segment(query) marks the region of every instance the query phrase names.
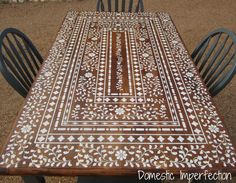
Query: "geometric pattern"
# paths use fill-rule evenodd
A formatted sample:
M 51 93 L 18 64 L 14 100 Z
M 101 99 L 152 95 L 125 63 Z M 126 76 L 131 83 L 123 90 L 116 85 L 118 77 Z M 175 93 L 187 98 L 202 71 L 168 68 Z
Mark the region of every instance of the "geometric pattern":
M 169 15 L 165 13 L 138 13 L 80 12 L 72 11 L 67 14 L 53 46 L 28 96 L 1 158 L 0 167 L 5 168 L 20 167 L 24 169 L 29 167 L 42 169 L 50 167 L 55 168 L 94 168 L 103 167 L 132 169 L 134 171 L 138 168 L 162 168 L 175 170 L 193 168 L 227 167 L 234 168 L 236 160 L 235 151 L 211 98 L 185 48 Z
M 51 93 L 63 100 L 57 100 L 55 108 L 65 113 L 58 113 L 55 118 L 55 110 L 51 110 L 46 107 L 45 115 L 42 119 L 35 142 L 40 143 L 90 143 L 101 144 L 105 143 L 116 144 L 137 144 L 144 143 L 155 144 L 159 143 L 164 144 L 186 143 L 193 144 L 205 144 L 207 141 L 193 107 L 188 101 L 190 101 L 188 94 L 185 88 L 180 88 L 181 91 L 176 91 L 171 88 L 175 87 L 178 90 L 177 81 L 182 85 L 185 84 L 181 80 L 181 73 L 176 70 L 175 75 L 176 81 L 173 81 L 165 68 L 170 67 L 174 67 L 174 63 L 170 66 L 166 66 L 166 59 L 173 60 L 173 56 L 163 55 L 160 44 L 166 44 L 166 40 L 162 36 L 160 27 L 153 27 L 160 24 L 156 18 L 145 20 L 133 20 L 122 26 L 123 20 L 107 20 L 109 28 L 100 21 L 91 17 L 84 20 L 78 20 L 73 34 L 74 41 L 69 41 L 68 50 L 69 59 L 64 59 L 65 67 L 61 67 L 59 72 L 61 75 L 56 80 L 55 85 Z M 147 68 L 142 67 L 146 61 L 153 65 L 152 72 Z M 141 21 L 144 27 L 135 31 L 135 25 Z M 153 48 L 152 52 L 148 50 L 146 40 L 150 39 L 150 46 Z M 161 115 L 156 114 L 161 105 L 164 109 Z M 139 109 L 141 114 L 136 114 L 128 113 L 129 110 L 136 111 Z M 45 128 L 44 122 L 48 123 L 52 124 L 50 128 Z M 102 116 L 89 116 L 89 112 L 93 115 L 100 112 Z M 157 80 L 161 82 L 160 86 L 153 86 Z M 138 115 L 144 119 L 133 118 L 133 115 Z M 146 112 L 153 113 L 153 115 L 145 116 Z M 176 97 L 185 99 L 181 103 Z M 159 34 L 160 38 L 155 32 L 150 32 L 155 29 Z M 69 70 L 74 70 L 74 73 L 68 74 Z M 54 104 L 54 99 L 47 102 Z M 175 132 L 176 134 L 170 136 L 170 132 Z M 93 58 L 95 59 L 93 63 L 89 60 Z M 97 68 L 91 65 L 97 63 Z M 154 98 L 157 101 L 150 101 Z M 190 106 L 184 107 L 187 103 Z M 123 120 L 126 114 L 127 119 Z M 98 36 L 97 32 L 102 32 Z M 89 85 L 84 84 L 89 81 Z M 149 86 L 149 91 L 145 90 Z M 112 109 L 114 113 L 109 113 Z M 68 76 L 68 80 L 64 79 Z

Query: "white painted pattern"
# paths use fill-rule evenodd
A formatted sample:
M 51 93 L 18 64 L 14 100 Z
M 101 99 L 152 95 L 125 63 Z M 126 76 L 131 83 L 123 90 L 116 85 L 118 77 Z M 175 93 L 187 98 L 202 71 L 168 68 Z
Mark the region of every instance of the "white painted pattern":
M 203 169 L 215 166 L 234 167 L 236 161 L 235 150 L 226 132 L 207 91 L 198 75 L 196 70 L 168 14 L 162 13 L 144 13 L 136 14 L 84 12 L 79 14 L 73 11 L 68 13 L 48 57 L 45 61 L 41 72 L 34 85 L 17 122 L 15 129 L 1 158 L 0 166 L 13 167 L 33 167 L 37 168 L 46 167 L 88 167 L 159 168 L 177 169 L 190 168 L 199 168 Z M 109 91 L 109 82 L 110 72 L 108 50 L 109 34 L 113 31 L 120 32 L 125 31 L 126 50 L 129 57 L 127 64 L 130 66 L 128 82 L 132 87 L 127 95 L 112 95 L 104 90 Z M 102 101 L 97 101 L 100 97 Z

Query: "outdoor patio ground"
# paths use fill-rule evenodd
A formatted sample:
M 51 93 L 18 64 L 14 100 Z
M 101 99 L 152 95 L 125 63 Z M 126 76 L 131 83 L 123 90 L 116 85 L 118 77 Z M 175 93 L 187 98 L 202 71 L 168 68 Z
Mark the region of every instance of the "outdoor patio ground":
M 220 27 L 224 27 L 232 30 L 236 32 L 236 0 L 190 0 L 144 0 L 145 8 L 146 11 L 161 11 L 168 12 L 171 16 L 186 46 L 190 53 L 205 34 L 212 30 Z M 85 10 L 95 10 L 96 4 L 96 0 L 77 0 L 79 1 L 67 2 L 26 3 L 20 4 L 0 4 L 0 31 L 7 27 L 15 27 L 26 33 L 33 41 L 45 59 L 57 33 L 57 32 L 67 11 L 73 9 L 82 11 Z M 14 121 L 19 110 L 21 109 L 24 99 L 8 85 L 1 75 L 0 77 L 0 150 L 1 150 L 12 127 Z M 225 124 L 228 128 L 234 142 L 236 141 L 236 76 L 231 83 L 220 94 L 214 98 L 215 103 L 224 119 Z M 72 177 L 46 177 L 47 183 L 66 183 L 75 182 L 76 179 Z M 22 182 L 20 177 L 0 176 L 0 182 L 3 183 Z M 236 182 L 235 178 L 230 182 Z

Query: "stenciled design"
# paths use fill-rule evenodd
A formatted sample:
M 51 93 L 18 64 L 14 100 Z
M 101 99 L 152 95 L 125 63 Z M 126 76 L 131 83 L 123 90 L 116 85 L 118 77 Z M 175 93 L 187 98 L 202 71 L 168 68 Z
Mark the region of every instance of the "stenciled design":
M 116 40 L 117 45 L 116 43 L 117 49 L 116 53 L 117 59 L 117 63 L 116 76 L 117 74 L 116 80 L 117 78 L 116 88 L 119 92 L 117 93 L 122 93 L 124 89 L 122 88 L 124 87 L 122 87 L 124 83 L 123 80 L 123 70 L 122 66 L 123 64 L 122 62 L 123 60 L 121 52 L 121 34 L 117 34 L 116 38 L 117 42 Z
M 81 168 L 107 167 L 116 168 L 159 168 L 171 170 L 182 170 L 190 168 L 205 169 L 211 167 L 235 167 L 236 159 L 235 150 L 226 132 L 208 93 L 199 76 L 168 14 L 164 13 L 109 13 L 87 12 L 79 13 L 71 10 L 67 15 L 56 40 L 44 64 L 19 117 L 14 130 L 2 155 L 0 165 L 1 167 L 42 168 L 60 168 L 64 167 Z

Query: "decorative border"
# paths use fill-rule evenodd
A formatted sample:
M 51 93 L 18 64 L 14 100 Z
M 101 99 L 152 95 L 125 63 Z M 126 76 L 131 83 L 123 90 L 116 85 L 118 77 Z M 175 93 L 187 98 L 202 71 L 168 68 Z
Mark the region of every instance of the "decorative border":
M 5 168 L 16 167 L 49 168 L 66 168 L 70 167 L 79 168 L 105 167 L 130 168 L 136 169 L 141 168 L 173 169 L 177 170 L 184 169 L 205 169 L 215 167 L 226 167 L 230 170 L 235 169 L 236 159 L 235 150 L 227 134 L 212 102 L 186 50 L 183 45 L 175 28 L 168 14 L 162 13 L 156 14 L 152 13 L 134 14 L 96 13 L 88 12 L 82 13 L 79 17 L 77 12 L 69 12 L 66 17 L 58 36 L 43 67 L 39 76 L 33 87 L 13 132 L 5 149 L 1 157 L 0 166 Z M 67 43 L 71 36 L 70 32 L 75 25 L 76 19 L 81 19 L 93 16 L 101 19 L 112 18 L 123 15 L 125 20 L 136 19 L 150 19 L 161 23 L 162 34 L 156 36 L 155 40 L 160 40 L 162 36 L 168 40 L 164 48 L 170 47 L 170 50 L 166 50 L 166 57 L 171 56 L 166 64 L 170 64 L 172 69 L 170 71 L 167 66 L 165 72 L 179 71 L 181 74 L 180 78 L 177 73 L 173 73 L 176 84 L 181 85 L 177 78 L 183 81 L 185 87 L 191 100 L 185 100 L 184 105 L 192 105 L 198 115 L 198 120 L 201 124 L 201 127 L 205 133 L 208 143 L 203 145 L 192 144 L 186 145 L 178 144 L 128 145 L 119 145 L 75 144 L 57 144 L 57 145 L 45 143 L 40 144 L 34 142 L 36 134 L 33 128 L 38 128 L 40 124 L 41 114 L 44 110 L 51 95 L 49 95 L 52 88 L 51 84 L 55 79 L 61 64 L 66 64 L 63 62 L 63 56 L 67 57 L 70 55 L 65 55 Z M 156 29 L 158 29 L 157 24 L 149 23 Z M 43 124 L 47 129 L 50 124 L 45 122 Z M 52 109 L 55 104 L 51 103 Z M 198 126 L 200 124 L 194 123 Z
M 178 131 L 176 132 L 186 131 L 184 128 L 179 128 L 179 124 L 174 121 L 170 122 L 164 121 L 156 121 L 160 125 L 158 126 L 162 125 L 166 127 L 158 128 L 154 127 L 150 128 L 137 127 L 131 128 L 122 127 L 117 128 L 117 124 L 112 120 L 110 124 L 114 125 L 114 127 L 109 127 L 103 128 L 97 127 L 98 121 L 68 121 L 69 117 L 58 118 L 62 114 L 58 113 L 57 125 L 50 125 L 54 127 L 53 131 L 55 132 L 50 132 L 50 127 L 47 131 L 44 127 L 44 129 L 40 130 L 41 134 L 36 138 L 38 143 L 42 143 L 46 142 L 51 143 L 62 143 L 66 142 L 74 144 L 79 143 L 108 143 L 112 144 L 117 143 L 133 143 L 148 143 L 152 144 L 157 143 L 174 143 L 172 144 L 179 143 L 185 144 L 188 143 L 205 143 L 206 141 L 204 136 L 198 128 L 194 129 L 193 134 L 189 134 L 186 137 L 186 132 L 184 134 L 180 134 L 171 136 L 167 133 L 168 134 L 145 134 L 148 132 L 156 132 Z M 67 94 L 67 91 L 71 91 L 69 96 L 73 96 L 74 91 L 76 87 L 74 80 L 77 81 L 79 73 L 82 64 L 78 62 L 74 73 L 73 80 L 71 87 L 67 87 L 70 84 L 66 84 L 66 89 L 62 98 L 65 99 L 60 103 L 65 103 Z M 101 53 L 104 53 L 98 58 L 105 59 L 106 47 L 110 45 L 108 43 L 105 47 L 104 43 L 107 43 L 107 37 L 108 33 L 105 28 L 102 34 Z M 137 49 L 137 44 L 134 40 L 134 33 L 133 29 L 129 29 L 129 33 L 132 47 L 133 51 Z M 67 109 L 64 111 L 69 115 L 71 101 L 74 101 L 73 97 L 67 97 Z M 99 64 L 98 80 L 103 79 L 101 83 L 105 85 L 104 74 L 100 72 L 105 70 L 101 69 Z M 78 52 L 79 55 L 82 55 L 84 51 L 84 44 L 82 44 L 83 48 L 79 47 L 78 46 L 85 41 L 81 41 L 81 43 L 78 43 L 76 50 L 80 49 Z M 171 113 L 176 111 L 171 103 L 171 94 L 167 92 L 165 93 L 170 96 L 166 98 L 170 101 L 170 107 L 172 107 Z M 161 69 L 160 71 L 163 75 L 163 80 L 169 91 L 168 85 L 166 79 L 165 73 Z M 123 132 L 139 132 L 137 137 L 129 133 L 124 135 Z M 84 134 L 81 139 L 81 135 L 77 133 L 72 133 L 76 131 L 80 131 L 83 133 L 89 133 L 90 135 Z M 87 23 L 90 25 L 92 21 L 86 19 L 86 23 L 82 25 L 85 27 Z M 63 124 L 57 128 L 55 128 L 59 125 L 58 121 L 62 120 Z M 160 69 L 163 68 L 160 60 L 156 63 L 160 65 Z M 169 126 L 177 126 L 174 128 L 168 128 L 166 123 L 169 123 Z M 131 121 L 130 119 L 128 122 L 124 122 L 126 127 Z M 104 134 L 106 132 L 115 132 L 108 135 Z M 73 59 L 71 59 L 74 63 L 76 59 L 76 54 Z M 133 62 L 139 63 L 138 58 Z M 80 28 L 86 31 L 88 27 L 85 28 Z M 105 61 L 102 60 L 105 69 Z M 173 118 L 176 119 L 175 114 L 173 113 Z M 64 133 L 61 136 L 62 131 L 69 133 Z M 72 79 L 68 78 L 67 83 Z M 119 135 L 120 132 L 122 132 L 123 136 Z M 84 35 L 83 38 L 84 39 L 88 36 Z M 107 119 L 105 123 L 110 123 Z M 181 124 L 185 127 L 185 122 Z M 60 108 L 63 108 L 63 105 L 60 105 Z M 98 132 L 104 132 L 97 135 Z M 82 36 L 82 32 L 78 35 Z M 156 55 L 158 59 L 160 55 Z M 79 59 L 84 60 L 80 56 Z M 149 32 L 150 36 L 153 34 Z M 140 74 L 141 72 L 139 69 L 138 71 Z M 190 114 L 192 110 L 189 109 Z M 147 125 L 143 123 L 142 126 Z M 137 57 L 135 54 L 133 57 Z M 73 66 L 69 67 L 73 69 Z M 135 120 L 133 123 L 137 123 Z M 153 126 L 157 126 L 154 123 Z M 196 127 L 195 121 L 194 126 Z M 155 121 L 152 121 L 153 124 Z M 80 140 L 83 139 L 83 142 Z M 80 127 L 85 126 L 87 127 Z

